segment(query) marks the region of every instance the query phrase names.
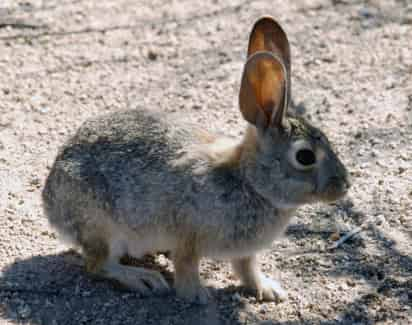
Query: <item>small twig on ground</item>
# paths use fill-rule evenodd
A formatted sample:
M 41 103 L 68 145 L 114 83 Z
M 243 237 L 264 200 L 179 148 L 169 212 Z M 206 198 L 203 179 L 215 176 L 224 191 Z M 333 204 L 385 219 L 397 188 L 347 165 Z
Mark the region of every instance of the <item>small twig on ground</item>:
M 376 223 L 375 217 L 373 216 L 369 216 L 363 222 L 360 226 L 356 227 L 350 231 L 338 240 L 327 249 L 329 250 L 333 250 L 339 247 L 344 243 L 354 236 L 356 235 L 369 226 Z
M 32 29 L 47 28 L 47 26 L 38 24 L 34 24 L 25 22 L 21 20 L 11 19 L 1 19 L 0 22 L 0 29 L 3 28 L 10 27 L 18 29 Z
M 345 242 L 363 230 L 363 225 L 355 228 L 350 231 L 343 236 L 329 247 L 328 249 L 331 250 L 338 248 L 340 246 Z

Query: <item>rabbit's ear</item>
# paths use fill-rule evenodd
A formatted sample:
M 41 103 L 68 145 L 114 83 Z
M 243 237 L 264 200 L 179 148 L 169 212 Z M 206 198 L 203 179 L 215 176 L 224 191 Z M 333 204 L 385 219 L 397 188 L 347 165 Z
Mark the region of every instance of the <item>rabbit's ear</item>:
M 277 127 L 281 126 L 286 107 L 285 103 L 286 97 L 286 68 L 281 59 L 276 57 L 273 53 L 267 52 L 257 52 L 249 58 L 244 68 L 239 96 L 239 102 L 240 110 L 244 118 L 250 123 L 254 124 L 256 127 L 265 129 L 270 126 Z
M 288 39 L 285 32 L 282 28 L 272 17 L 268 16 L 264 16 L 256 21 L 253 27 L 249 38 L 248 53 L 248 57 L 259 51 L 268 51 L 273 53 L 277 56 L 281 58 L 288 69 L 289 69 L 290 65 L 290 48 Z
M 287 93 L 286 104 L 288 104 L 291 97 L 291 59 L 289 42 L 286 34 L 280 25 L 270 16 L 264 16 L 256 21 L 252 29 L 249 39 L 248 51 L 247 56 L 249 57 L 259 51 L 265 51 L 272 52 L 275 56 L 281 59 L 286 68 L 287 74 L 286 78 L 287 84 Z

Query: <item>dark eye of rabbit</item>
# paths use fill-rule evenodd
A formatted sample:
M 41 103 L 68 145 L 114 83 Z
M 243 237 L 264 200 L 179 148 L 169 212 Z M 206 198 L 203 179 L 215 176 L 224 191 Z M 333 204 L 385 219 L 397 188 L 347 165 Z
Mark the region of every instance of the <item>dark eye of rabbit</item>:
M 316 159 L 315 155 L 313 151 L 309 149 L 301 149 L 303 150 L 299 150 L 296 154 L 296 160 L 301 164 L 304 166 L 309 166 L 315 164 L 316 160 Z

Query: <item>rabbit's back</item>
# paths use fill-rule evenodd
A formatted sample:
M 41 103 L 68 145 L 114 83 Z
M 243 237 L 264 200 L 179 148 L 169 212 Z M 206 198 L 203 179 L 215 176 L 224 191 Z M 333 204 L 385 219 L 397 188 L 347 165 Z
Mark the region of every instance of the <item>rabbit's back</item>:
M 101 218 L 100 223 L 110 222 L 125 224 L 130 228 L 142 228 L 146 225 L 161 224 L 164 229 L 168 227 L 168 221 L 172 221 L 177 198 L 176 193 L 181 193 L 189 176 L 187 168 L 180 168 L 174 164 L 182 154 L 182 150 L 193 140 L 185 127 L 177 126 L 175 122 L 168 123 L 155 114 L 136 109 L 103 116 L 86 121 L 71 140 L 60 150 L 47 181 L 43 194 L 45 206 L 50 222 L 77 243 L 83 226 L 97 222 L 90 222 L 90 218 Z

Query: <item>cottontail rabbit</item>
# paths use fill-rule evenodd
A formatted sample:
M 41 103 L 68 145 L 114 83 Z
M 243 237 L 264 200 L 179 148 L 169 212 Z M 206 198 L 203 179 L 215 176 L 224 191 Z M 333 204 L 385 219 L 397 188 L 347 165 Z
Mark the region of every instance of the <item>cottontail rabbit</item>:
M 264 17 L 256 22 L 250 35 L 247 61 L 244 68 L 239 96 L 240 110 L 248 125 L 245 136 L 237 142 L 196 132 L 194 128 L 144 110 L 133 110 L 115 113 L 86 121 L 76 134 L 60 151 L 45 185 L 43 196 L 45 210 L 52 225 L 82 249 L 88 271 L 117 281 L 144 294 L 169 291 L 169 286 L 160 273 L 148 269 L 121 265 L 118 260 L 126 254 L 136 257 L 160 251 L 170 251 L 175 267 L 174 285 L 179 296 L 193 302 L 206 303 L 209 294 L 201 284 L 199 273 L 199 260 L 203 257 L 227 258 L 231 260 L 234 271 L 246 287 L 255 291 L 259 300 L 285 299 L 286 293 L 277 282 L 266 277 L 260 272 L 255 253 L 270 246 L 272 242 L 285 228 L 296 209 L 301 205 L 318 201 L 331 201 L 341 198 L 349 187 L 347 173 L 324 134 L 303 119 L 286 114 L 291 96 L 289 43 L 283 30 L 272 18 Z

